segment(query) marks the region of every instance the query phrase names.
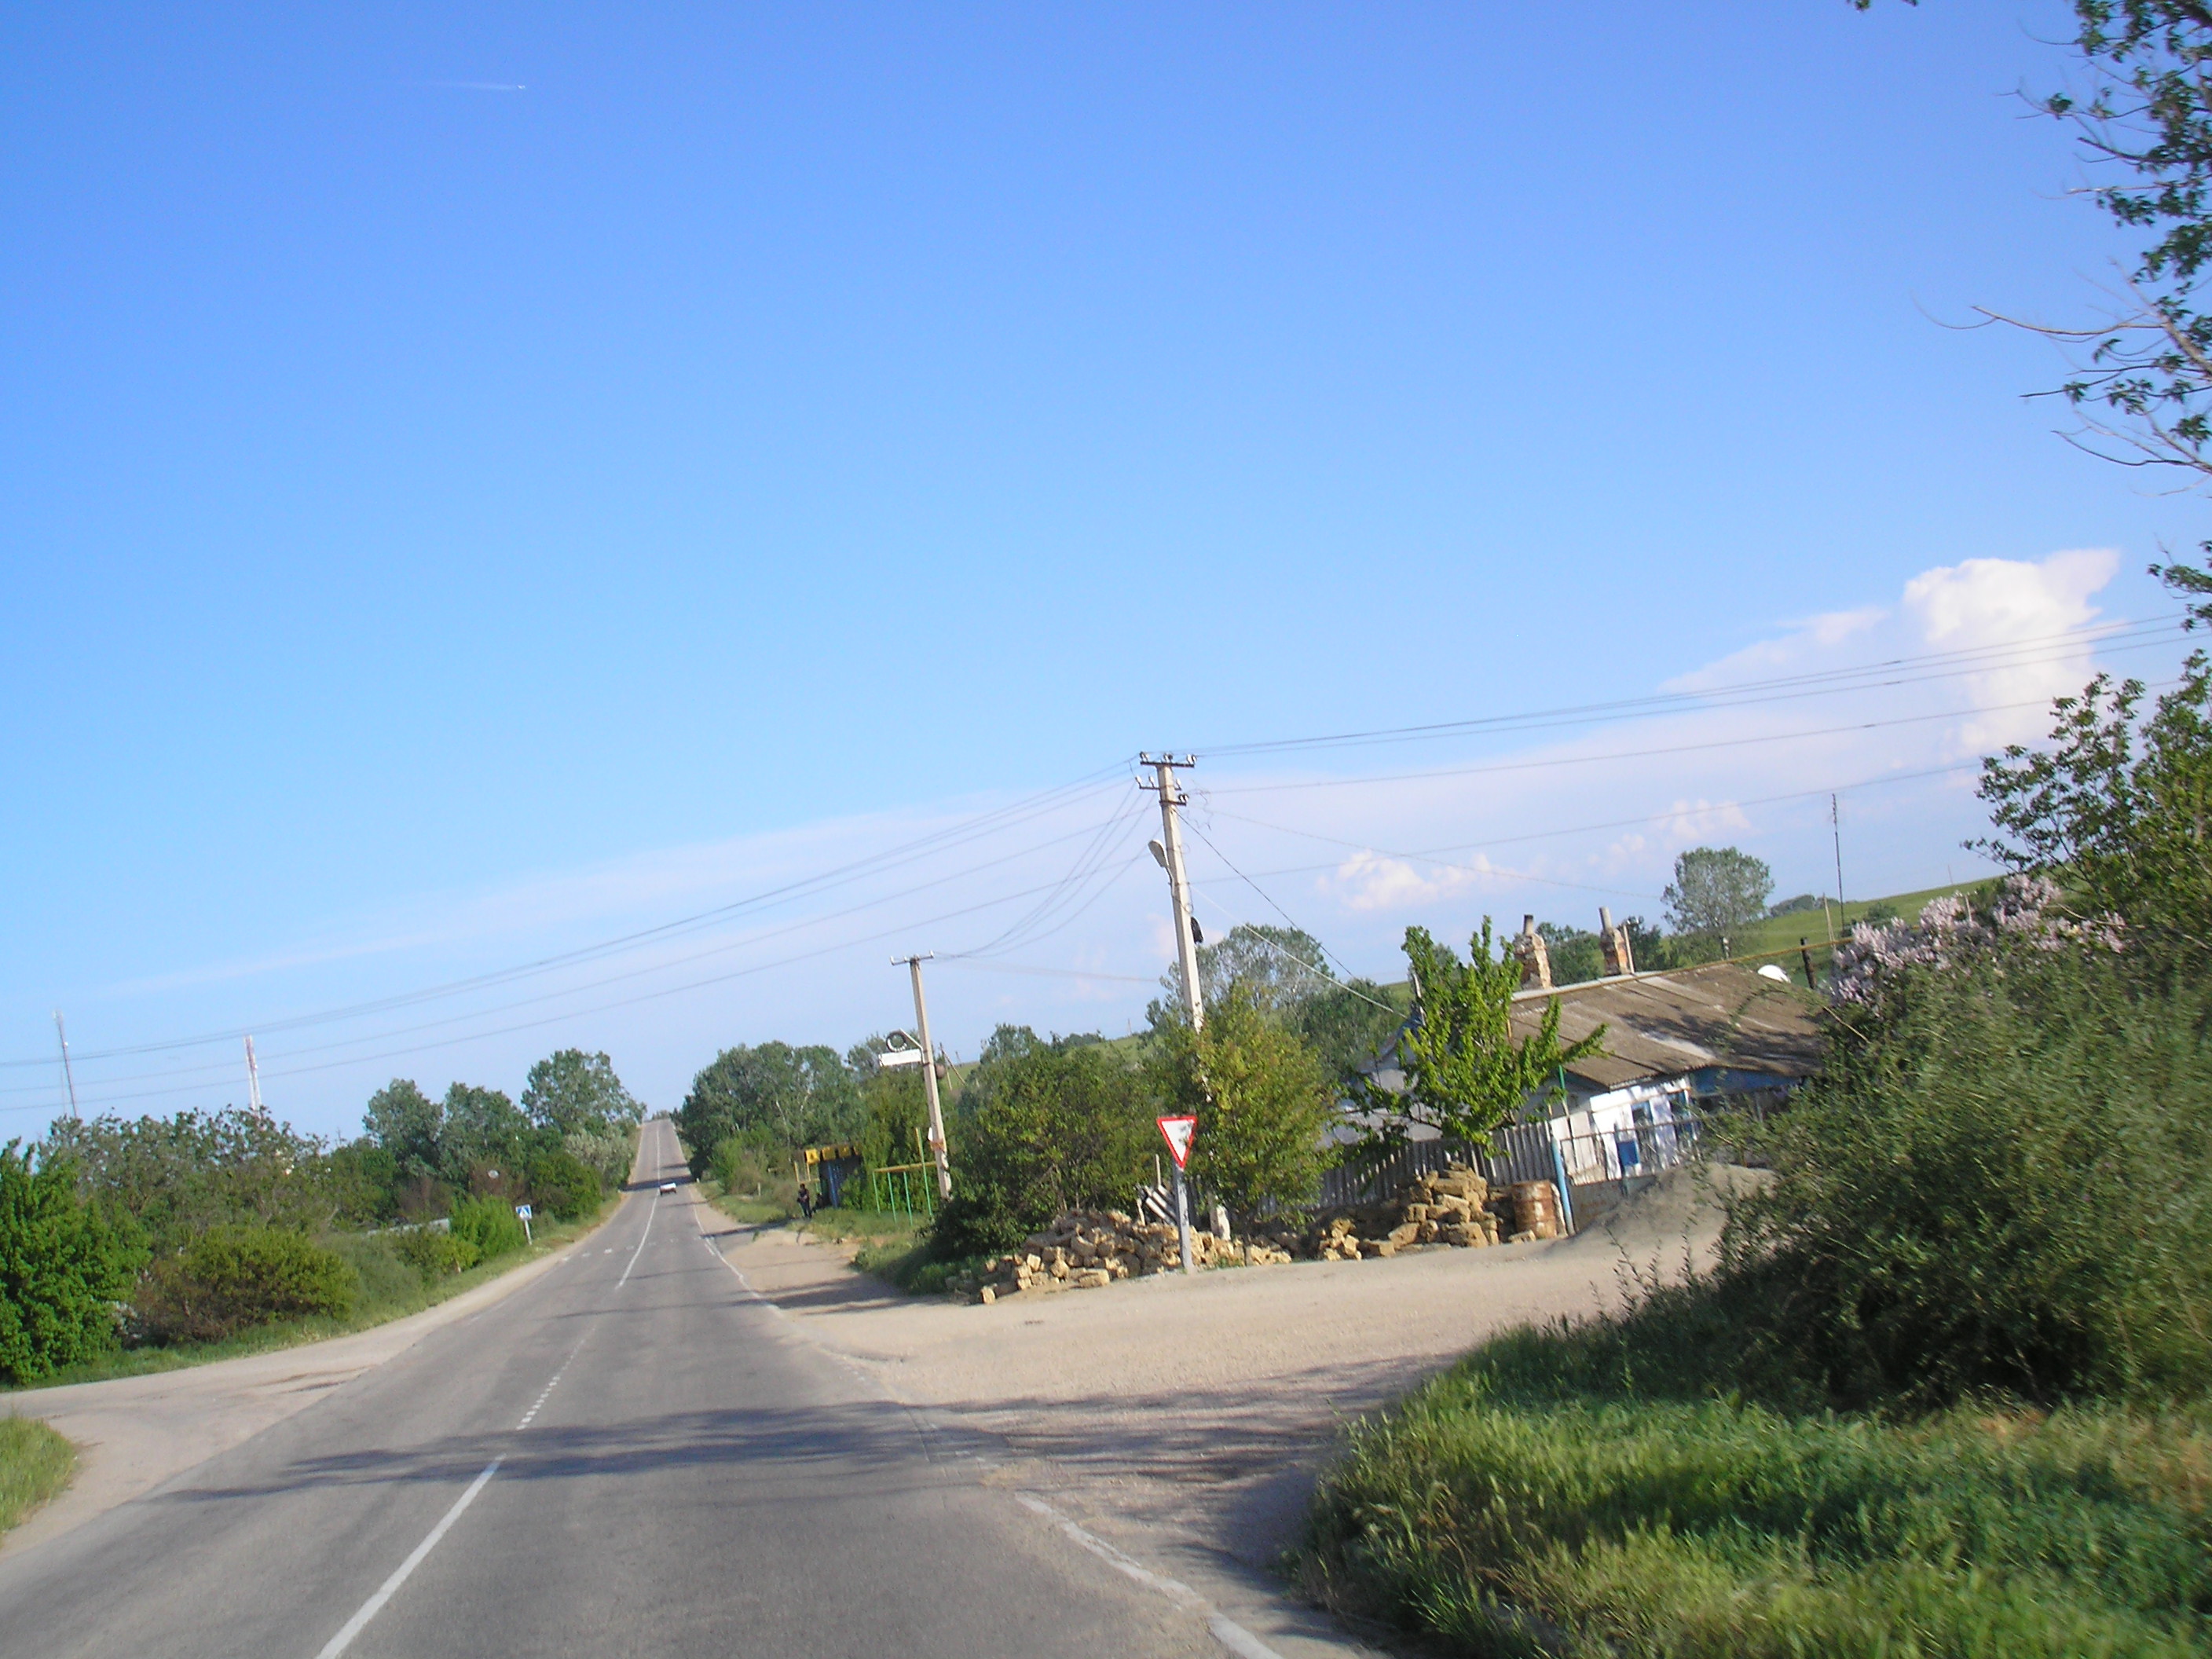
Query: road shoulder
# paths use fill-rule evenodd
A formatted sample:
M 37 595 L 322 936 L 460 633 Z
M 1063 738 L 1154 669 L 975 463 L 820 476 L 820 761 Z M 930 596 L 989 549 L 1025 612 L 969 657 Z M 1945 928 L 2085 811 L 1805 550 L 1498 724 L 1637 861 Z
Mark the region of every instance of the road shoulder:
M 402 1353 L 435 1330 L 477 1313 L 534 1283 L 592 1238 L 623 1207 L 611 1204 L 593 1227 L 563 1247 L 422 1311 L 360 1332 L 241 1358 L 141 1376 L 23 1390 L 0 1396 L 0 1414 L 41 1420 L 76 1444 L 78 1458 L 76 1476 L 65 1490 L 0 1537 L 0 1556 L 34 1548 L 168 1481 L 307 1407 L 356 1377 Z

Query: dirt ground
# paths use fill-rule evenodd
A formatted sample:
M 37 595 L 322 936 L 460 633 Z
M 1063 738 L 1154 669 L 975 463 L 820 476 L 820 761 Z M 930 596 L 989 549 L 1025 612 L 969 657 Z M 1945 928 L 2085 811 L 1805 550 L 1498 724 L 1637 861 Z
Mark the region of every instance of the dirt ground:
M 954 1453 L 989 1462 L 994 1480 L 1039 1493 L 1107 1536 L 1173 1554 L 1178 1572 L 1264 1571 L 1293 1540 L 1314 1474 L 1346 1422 L 1434 1374 L 1486 1335 L 1518 1325 L 1584 1316 L 1620 1304 L 1636 1273 L 1678 1274 L 1686 1261 L 1708 1261 L 1721 1219 L 1716 1197 L 1758 1177 L 1726 1168 L 1674 1170 L 1627 1201 L 1606 1224 L 1567 1240 L 1472 1250 L 1435 1248 L 1377 1261 L 1312 1262 L 1133 1279 L 1093 1291 L 1029 1292 L 986 1306 L 905 1297 L 846 1266 L 846 1252 L 778 1231 L 759 1232 L 701 1212 L 714 1243 L 756 1292 L 775 1302 L 799 1328 L 927 1419 Z

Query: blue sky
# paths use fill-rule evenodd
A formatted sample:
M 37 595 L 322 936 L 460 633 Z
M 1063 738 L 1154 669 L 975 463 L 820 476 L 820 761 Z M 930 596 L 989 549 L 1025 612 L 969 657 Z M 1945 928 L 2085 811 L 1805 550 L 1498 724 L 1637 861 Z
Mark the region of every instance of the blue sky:
M 1825 788 L 1946 765 L 2038 727 L 2033 703 L 2085 678 L 2094 654 L 2021 643 L 2170 611 L 2142 568 L 2204 535 L 2203 506 L 2062 445 L 2051 349 L 2009 330 L 1954 331 L 1977 305 L 2072 320 L 2129 246 L 2067 191 L 2081 177 L 2062 135 L 2009 95 L 2064 75 L 2060 5 L 1767 3 L 1689 7 L 758 7 L 16 8 L 0 17 L 0 1133 L 35 1133 L 58 1103 L 50 1014 L 67 1010 L 88 1097 L 132 1112 L 241 1099 L 235 1032 L 260 1030 L 272 1105 L 317 1131 L 350 1132 L 368 1091 L 392 1073 L 507 1086 L 551 1047 L 602 1048 L 656 1106 L 726 1042 L 851 1040 L 907 1018 L 888 951 L 984 945 L 1104 835 L 1088 907 L 1017 952 L 940 971 L 939 1034 L 969 1053 L 995 1019 L 1119 1029 L 1164 963 L 1164 905 L 1123 761 L 1140 746 L 1199 747 L 1212 923 L 1294 915 L 1356 969 L 1389 976 L 1405 923 L 1656 910 L 1673 854 L 1709 838 L 1759 851 L 1790 892 L 1832 882 Z M 1414 744 L 1233 757 L 1240 743 L 1544 709 L 1958 648 L 2027 653 L 1928 686 Z M 668 923 L 1098 773 L 1105 784 L 860 884 L 697 925 L 685 951 L 653 939 L 521 982 L 287 1030 L 290 1018 L 410 994 Z M 1886 892 L 1966 875 L 1978 813 L 1956 774 L 1846 794 L 1847 886 Z M 2155 675 L 2179 650 L 2130 638 L 2093 659 Z M 205 1047 L 91 1057 L 204 1034 Z

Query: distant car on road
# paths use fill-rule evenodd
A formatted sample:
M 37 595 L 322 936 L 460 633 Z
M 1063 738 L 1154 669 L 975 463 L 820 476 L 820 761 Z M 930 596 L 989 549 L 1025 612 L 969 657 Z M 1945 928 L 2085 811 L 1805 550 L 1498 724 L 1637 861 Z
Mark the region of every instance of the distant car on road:
M 677 1182 L 672 1180 L 662 1182 L 659 1186 L 658 1190 L 661 1193 L 672 1193 L 677 1190 Z

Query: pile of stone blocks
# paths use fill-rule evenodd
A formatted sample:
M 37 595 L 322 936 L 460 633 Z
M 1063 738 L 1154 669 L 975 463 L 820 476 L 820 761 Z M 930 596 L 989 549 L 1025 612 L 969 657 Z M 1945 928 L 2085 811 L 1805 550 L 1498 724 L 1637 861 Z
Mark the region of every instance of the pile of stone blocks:
M 1177 1229 L 1170 1223 L 1141 1221 L 1119 1211 L 1066 1212 L 1015 1251 L 986 1259 L 980 1272 L 956 1281 L 956 1288 L 986 1304 L 1018 1292 L 1103 1288 L 1118 1279 L 1181 1268 Z M 1293 1254 L 1273 1239 L 1234 1240 L 1194 1230 L 1192 1239 L 1194 1265 L 1198 1267 L 1287 1262 Z
M 1194 1267 L 1284 1263 L 1300 1259 L 1345 1261 L 1388 1257 L 1422 1245 L 1475 1248 L 1555 1237 L 1559 1231 L 1557 1191 L 1547 1183 L 1522 1183 L 1509 1191 L 1494 1190 L 1479 1171 L 1457 1164 L 1413 1178 L 1386 1200 L 1262 1223 L 1243 1239 L 1226 1239 L 1194 1229 L 1191 1238 Z M 1014 1251 L 988 1258 L 975 1270 L 953 1281 L 957 1293 L 988 1304 L 1014 1294 L 1102 1288 L 1117 1280 L 1180 1268 L 1177 1229 L 1170 1223 L 1141 1220 L 1117 1210 L 1065 1212 Z
M 1481 1174 L 1462 1165 L 1455 1164 L 1408 1181 L 1393 1199 L 1327 1212 L 1316 1218 L 1306 1231 L 1304 1254 L 1328 1261 L 1386 1258 L 1410 1247 L 1431 1243 L 1472 1249 L 1498 1243 L 1505 1226 L 1493 1206 L 1501 1202 Z

